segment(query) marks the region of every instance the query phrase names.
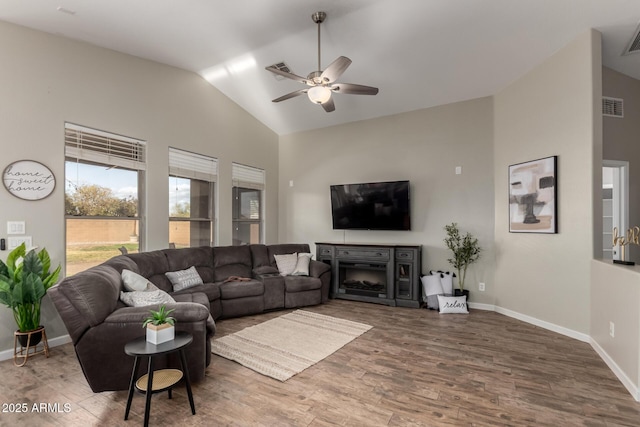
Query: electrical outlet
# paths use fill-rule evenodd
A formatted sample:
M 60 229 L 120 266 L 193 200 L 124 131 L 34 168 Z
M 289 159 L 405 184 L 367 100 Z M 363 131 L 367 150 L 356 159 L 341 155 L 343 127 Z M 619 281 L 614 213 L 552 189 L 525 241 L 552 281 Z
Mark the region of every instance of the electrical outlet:
M 479 291 L 485 291 L 485 284 L 484 282 L 480 282 L 479 285 Z
M 613 322 L 611 320 L 609 323 L 609 333 L 611 337 L 615 337 L 615 326 Z

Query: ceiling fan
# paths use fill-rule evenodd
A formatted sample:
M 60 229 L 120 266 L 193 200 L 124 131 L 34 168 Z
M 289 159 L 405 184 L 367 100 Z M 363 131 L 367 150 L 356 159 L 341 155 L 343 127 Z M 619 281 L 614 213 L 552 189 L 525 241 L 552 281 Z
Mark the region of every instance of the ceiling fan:
M 340 93 L 362 95 L 376 95 L 378 92 L 378 88 L 368 86 L 346 83 L 336 83 L 336 80 L 342 75 L 352 62 L 348 57 L 340 56 L 335 60 L 323 71 L 321 70 L 320 25 L 326 18 L 326 12 L 315 12 L 312 16 L 312 20 L 318 25 L 318 71 L 313 71 L 306 78 L 279 69 L 272 65 L 264 68 L 273 73 L 302 83 L 310 87 L 292 92 L 272 100 L 272 102 L 280 102 L 303 94 L 307 94 L 310 100 L 314 103 L 322 105 L 326 112 L 331 112 L 335 110 L 335 106 L 332 98 L 332 93 Z

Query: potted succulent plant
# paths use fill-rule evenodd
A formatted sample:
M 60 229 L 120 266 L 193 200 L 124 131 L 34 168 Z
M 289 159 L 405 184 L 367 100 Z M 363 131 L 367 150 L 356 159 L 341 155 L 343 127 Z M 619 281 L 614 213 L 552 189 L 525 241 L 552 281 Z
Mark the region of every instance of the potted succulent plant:
M 480 256 L 481 249 L 478 242 L 478 239 L 468 232 L 464 235 L 461 235 L 457 223 L 453 223 L 444 227 L 447 236 L 444 241 L 448 249 L 452 250 L 453 257 L 448 259 L 448 262 L 457 270 L 458 284 L 459 289 L 455 289 L 455 295 L 469 295 L 469 291 L 464 289 L 464 283 L 468 266 L 478 260 Z
M 147 317 L 145 319 L 142 326 L 146 329 L 146 337 L 147 341 L 157 345 L 174 339 L 175 335 L 175 317 L 169 316 L 174 309 L 167 310 L 165 305 L 161 305 L 157 311 L 153 310 L 149 310 L 151 314 Z
M 48 253 L 44 248 L 38 252 L 32 249 L 27 253 L 25 244 L 23 243 L 9 253 L 6 263 L 0 260 L 0 302 L 11 309 L 18 327 L 18 332 L 23 333 L 34 331 L 43 328 L 40 324 L 41 302 L 48 289 L 56 283 L 61 269 L 60 265 L 51 273 L 51 260 Z M 32 335 L 29 345 L 37 345 L 41 338 L 41 333 Z M 17 335 L 22 346 L 27 346 L 27 335 Z

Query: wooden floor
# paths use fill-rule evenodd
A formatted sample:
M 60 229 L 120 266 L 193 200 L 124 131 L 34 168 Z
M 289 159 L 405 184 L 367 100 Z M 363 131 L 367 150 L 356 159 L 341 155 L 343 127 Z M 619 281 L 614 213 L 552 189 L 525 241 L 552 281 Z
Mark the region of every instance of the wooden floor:
M 468 315 L 443 315 L 424 309 L 395 308 L 372 304 L 333 300 L 326 304 L 305 309 L 369 324 L 374 328 L 334 354 L 284 383 L 265 377 L 235 363 L 214 355 L 205 380 L 193 387 L 197 415 L 191 415 L 184 387 L 174 389 L 173 400 L 168 400 L 165 392 L 152 398 L 150 425 L 219 426 L 486 426 L 640 426 L 640 407 L 589 345 L 492 312 L 474 310 Z M 144 407 L 143 395 L 135 395 L 129 421 L 123 421 L 127 395 L 125 391 L 94 394 L 86 384 L 71 344 L 53 348 L 50 357 L 36 356 L 23 368 L 14 367 L 11 360 L 0 363 L 0 400 L 3 406 L 0 415 L 0 425 L 57 426 L 142 426 Z M 218 321 L 218 337 L 285 313 L 275 312 L 262 315 Z M 24 403 L 28 408 L 27 414 L 16 414 L 10 405 Z

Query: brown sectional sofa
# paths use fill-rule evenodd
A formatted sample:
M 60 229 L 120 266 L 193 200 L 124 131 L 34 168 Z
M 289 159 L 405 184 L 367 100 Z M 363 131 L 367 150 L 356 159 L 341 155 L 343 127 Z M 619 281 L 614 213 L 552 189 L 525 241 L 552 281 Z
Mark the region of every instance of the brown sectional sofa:
M 124 353 L 124 344 L 143 335 L 142 320 L 157 306 L 128 307 L 118 299 L 123 288 L 121 274 L 125 268 L 143 276 L 176 299 L 176 303 L 166 305 L 175 310 L 172 314 L 176 319 L 176 330 L 190 332 L 194 338 L 186 353 L 191 381 L 202 380 L 211 359 L 210 339 L 215 333 L 215 319 L 242 316 L 272 310 L 320 304 L 328 300 L 331 274 L 329 265 L 314 260 L 310 261 L 309 276 L 280 276 L 273 255 L 309 252 L 308 244 L 278 244 L 274 245 L 259 245 L 170 249 L 117 256 L 100 265 L 66 278 L 48 291 L 69 333 L 84 374 L 93 392 L 128 389 L 134 359 Z M 194 266 L 205 283 L 176 292 L 164 273 L 187 269 Z M 179 367 L 179 361 L 174 353 L 162 361 L 154 360 L 154 368 Z M 232 276 L 251 279 L 244 281 L 226 281 Z

